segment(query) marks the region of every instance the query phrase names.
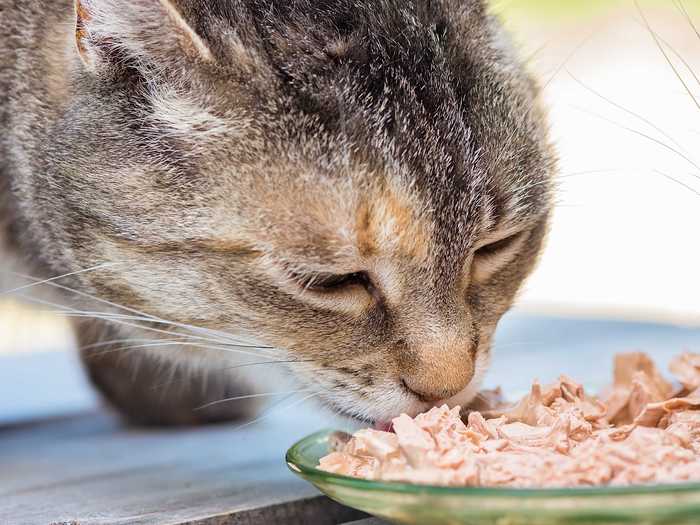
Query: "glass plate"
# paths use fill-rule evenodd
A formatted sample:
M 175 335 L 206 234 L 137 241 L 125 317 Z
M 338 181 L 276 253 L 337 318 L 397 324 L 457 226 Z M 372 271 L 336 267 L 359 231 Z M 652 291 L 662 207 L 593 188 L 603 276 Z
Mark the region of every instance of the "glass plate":
M 396 523 L 415 525 L 450 524 L 483 525 L 619 525 L 673 525 L 700 524 L 700 484 L 656 486 L 652 487 L 534 490 L 467 488 L 451 488 L 368 481 L 331 474 L 316 469 L 319 459 L 328 453 L 328 438 L 332 431 L 322 431 L 306 438 L 296 444 L 288 451 L 286 459 L 291 470 L 311 483 L 335 501 Z

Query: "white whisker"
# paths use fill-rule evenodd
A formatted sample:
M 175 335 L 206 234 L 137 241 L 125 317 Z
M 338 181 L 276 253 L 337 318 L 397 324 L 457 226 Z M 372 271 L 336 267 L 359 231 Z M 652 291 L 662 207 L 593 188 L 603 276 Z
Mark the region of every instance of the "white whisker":
M 689 185 L 680 180 L 679 180 L 672 176 L 658 170 L 654 170 L 654 172 L 685 188 L 697 195 L 700 196 L 700 192 Z
M 690 158 L 671 146 L 656 138 L 634 129 L 619 123 L 613 120 L 582 107 L 574 105 L 570 106 L 577 110 L 605 121 L 615 126 L 640 136 L 659 145 L 664 148 L 676 154 L 695 168 L 700 172 L 700 166 Z M 693 176 L 700 179 L 700 175 L 694 174 L 690 174 Z
M 148 339 L 128 338 L 126 339 L 118 339 L 106 340 L 79 347 L 81 351 L 119 344 L 130 343 L 156 343 L 162 340 L 154 339 Z M 54 310 L 48 310 L 52 313 L 55 314 L 58 313 Z
M 260 422 L 268 418 L 273 415 L 277 408 L 281 408 L 289 409 L 299 405 L 308 400 L 319 395 L 319 392 L 315 392 L 298 400 L 288 405 L 281 407 L 281 404 L 296 394 L 291 394 L 269 409 L 263 412 L 263 414 L 259 417 L 236 427 L 233 431 L 237 431 Z
M 56 277 L 42 282 L 38 278 L 28 275 L 15 272 L 10 272 L 15 275 L 27 279 L 37 281 L 35 284 L 45 284 L 106 305 L 141 316 L 152 322 L 168 323 L 172 325 L 195 333 L 200 332 L 207 333 L 220 339 L 219 343 L 231 342 L 234 343 L 241 343 L 241 339 L 229 334 L 216 330 L 189 325 L 165 320 L 138 310 L 103 299 L 81 291 L 53 282 L 65 276 Z M 261 347 L 265 345 L 256 345 L 256 347 Z M 108 263 L 111 264 L 121 264 L 119 263 Z
M 284 360 L 262 361 L 248 363 L 244 363 L 237 365 L 222 368 L 220 371 L 227 371 L 240 369 L 249 367 L 267 365 L 271 365 L 278 364 L 276 365 L 299 363 L 307 362 L 313 360 L 301 360 L 291 359 L 289 360 Z M 176 384 L 184 380 L 177 381 L 173 380 L 172 381 L 164 382 L 153 386 L 152 389 L 157 389 Z
M 117 314 L 102 312 L 79 311 L 67 312 L 64 315 L 72 317 L 93 317 L 102 316 L 99 318 L 104 319 L 108 318 L 116 320 L 129 321 L 142 321 L 148 323 L 180 327 L 180 324 L 158 319 L 151 319 L 134 316 L 130 316 L 122 314 Z M 206 341 L 236 348 L 256 348 L 272 350 L 274 349 L 271 347 L 248 344 L 229 343 L 221 340 L 205 338 L 200 336 L 193 336 L 188 334 L 184 336 L 193 339 Z M 179 334 L 179 332 L 171 332 L 174 334 Z
M 561 175 L 557 176 L 554 183 L 558 184 L 559 181 L 580 176 L 587 175 L 609 173 L 614 173 L 622 170 L 616 168 L 612 168 L 610 169 L 588 170 Z M 514 192 L 520 193 L 541 185 L 548 185 L 553 183 L 549 179 L 528 184 L 515 188 Z
M 656 35 L 660 42 L 664 44 L 678 59 L 684 66 L 698 84 L 700 84 L 700 79 L 695 72 L 691 66 L 685 58 L 670 44 L 664 39 L 656 32 L 654 30 L 654 34 Z M 685 95 L 686 93 L 684 90 L 683 92 Z M 692 26 L 692 20 L 691 23 Z
M 192 343 L 186 341 L 182 342 L 167 342 L 144 344 L 131 346 L 121 347 L 95 353 L 94 356 L 101 356 L 109 353 L 130 351 L 137 349 L 154 348 L 170 346 L 185 346 L 189 348 L 196 348 L 217 351 L 221 351 L 256 357 L 260 357 L 260 353 L 242 351 L 227 347 L 216 346 Z
M 568 75 L 578 84 L 584 89 L 616 108 L 632 116 L 654 129 L 670 141 L 684 154 L 689 154 L 682 145 L 661 128 L 648 119 L 625 107 L 600 93 L 579 79 L 568 70 L 567 71 Z
M 281 396 L 306 392 L 308 392 L 308 388 L 303 390 L 299 390 L 282 392 L 272 392 L 253 394 L 244 395 L 227 398 L 211 402 L 196 408 L 193 410 L 202 410 L 207 408 L 225 403 L 241 400 L 250 399 Z
M 142 330 L 167 335 L 175 335 L 180 336 L 181 334 L 142 325 L 135 323 L 131 323 L 109 314 L 89 312 L 85 313 L 71 308 L 67 310 L 65 306 L 61 305 L 45 300 L 32 297 L 23 297 L 28 301 L 52 307 L 58 309 L 54 313 L 68 317 L 81 317 L 101 320 L 107 322 L 135 328 Z M 230 352 L 256 356 L 267 355 L 274 357 L 274 353 L 270 352 L 271 348 L 261 347 L 259 352 L 246 352 L 242 350 L 238 350 L 235 345 L 222 343 L 225 345 L 217 347 L 217 349 Z M 220 340 L 212 340 L 197 336 L 186 335 L 190 340 L 210 342 L 222 344 Z
M 656 45 L 666 61 L 673 71 L 675 75 L 681 83 L 688 94 L 699 110 L 700 108 L 700 103 L 675 66 L 661 44 L 658 37 L 652 28 L 639 4 L 637 0 L 633 1 L 644 23 Z
M 3 295 L 10 294 L 29 289 L 30 288 L 41 285 L 49 284 L 61 279 L 101 269 L 107 267 L 119 264 L 121 263 L 105 263 L 89 268 L 80 270 L 56 276 L 51 278 L 38 281 L 12 289 L 0 292 Z M 20 277 L 27 278 L 26 276 L 13 272 L 8 272 Z

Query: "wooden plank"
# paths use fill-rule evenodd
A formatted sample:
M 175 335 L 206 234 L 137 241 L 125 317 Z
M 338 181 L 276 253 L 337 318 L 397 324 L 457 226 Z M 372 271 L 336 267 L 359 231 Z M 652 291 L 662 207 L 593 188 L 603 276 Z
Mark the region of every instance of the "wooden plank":
M 245 512 L 206 519 L 202 521 L 189 522 L 185 525 L 265 525 L 269 524 L 310 525 L 336 525 L 345 523 L 349 520 L 356 520 L 359 516 L 367 516 L 358 511 L 342 506 L 323 496 L 310 499 L 292 502 L 286 504 L 263 508 Z
M 272 524 L 299 525 L 334 525 L 350 523 L 346 520 L 354 520 L 364 514 L 338 504 L 323 496 L 295 501 L 283 504 L 245 511 L 232 514 L 227 513 L 184 522 L 178 522 L 178 525 L 261 525 Z M 73 520 L 68 522 L 54 522 L 49 525 L 82 525 L 86 522 Z M 364 523 L 364 519 L 360 522 L 352 521 L 352 523 Z M 376 522 L 380 525 L 386 525 L 382 522 Z M 152 523 L 147 520 L 143 523 Z
M 282 516 L 286 520 L 279 523 L 339 523 L 364 516 L 357 512 L 347 510 L 319 496 L 315 489 L 289 472 L 283 460 L 285 450 L 299 434 L 306 434 L 311 429 L 289 427 L 289 420 L 279 423 L 284 432 L 273 422 L 237 430 L 226 426 L 201 429 L 154 431 L 125 428 L 107 415 L 91 415 L 75 419 L 6 429 L 0 433 L 0 522 L 4 525 L 26 525 L 75 522 L 81 525 L 129 524 L 177 524 L 270 523 L 265 516 Z M 316 511 L 321 514 L 317 521 L 308 521 L 308 516 Z

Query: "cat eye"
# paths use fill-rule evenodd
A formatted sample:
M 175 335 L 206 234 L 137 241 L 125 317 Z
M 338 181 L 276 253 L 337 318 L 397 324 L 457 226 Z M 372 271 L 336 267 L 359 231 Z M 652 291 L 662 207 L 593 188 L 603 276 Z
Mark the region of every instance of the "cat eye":
M 371 284 L 370 276 L 365 272 L 356 272 L 347 274 L 317 274 L 308 276 L 294 275 L 295 280 L 306 290 L 321 292 L 331 292 L 340 291 L 355 286 L 361 286 L 368 288 Z
M 492 243 L 487 244 L 476 250 L 475 255 L 477 257 L 486 257 L 495 256 L 513 246 L 518 239 L 522 237 L 523 233 L 519 232 Z
M 471 274 L 474 280 L 478 282 L 483 282 L 490 278 L 504 266 L 512 261 L 525 238 L 525 232 L 519 232 L 482 246 L 475 251 L 471 269 Z

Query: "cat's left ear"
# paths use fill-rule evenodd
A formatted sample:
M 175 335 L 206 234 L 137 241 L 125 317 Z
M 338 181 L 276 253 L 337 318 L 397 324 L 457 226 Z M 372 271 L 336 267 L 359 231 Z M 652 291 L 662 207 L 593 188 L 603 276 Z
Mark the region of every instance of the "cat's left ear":
M 194 59 L 210 62 L 214 60 L 211 50 L 204 39 L 200 37 L 171 0 L 74 0 L 76 21 L 75 38 L 78 52 L 83 62 L 90 71 L 97 72 L 116 66 L 123 65 L 127 60 L 137 65 L 166 66 L 184 55 Z

